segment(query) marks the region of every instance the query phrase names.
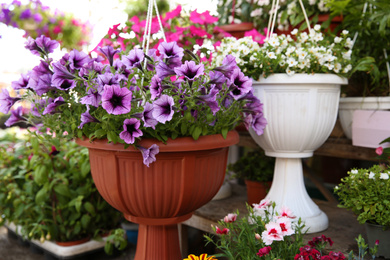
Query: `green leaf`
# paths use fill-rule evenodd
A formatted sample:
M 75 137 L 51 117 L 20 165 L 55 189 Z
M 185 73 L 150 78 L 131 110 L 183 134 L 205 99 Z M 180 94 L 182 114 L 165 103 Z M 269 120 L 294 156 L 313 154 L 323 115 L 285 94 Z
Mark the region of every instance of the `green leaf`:
M 91 218 L 88 214 L 84 214 L 81 219 L 81 224 L 84 229 L 87 229 L 90 223 Z
M 96 213 L 94 206 L 89 202 L 85 202 L 84 205 L 85 210 L 90 213 L 90 214 L 94 216 Z
M 182 123 L 181 126 L 181 134 L 184 135 L 187 133 L 188 128 L 188 124 L 184 123 Z
M 37 184 L 41 185 L 45 184 L 48 180 L 48 170 L 46 166 L 44 165 L 40 165 L 39 164 L 33 173 L 34 180 Z
M 202 128 L 200 126 L 196 126 L 193 132 L 192 131 L 192 136 L 194 140 L 197 140 L 199 137 L 202 131 Z
M 226 128 L 222 129 L 221 133 L 224 138 L 226 139 L 227 137 L 228 130 L 229 129 Z
M 63 184 L 59 184 L 54 187 L 54 191 L 59 194 L 64 196 L 67 197 L 71 198 L 72 196 L 69 189 L 67 185 Z
M 108 140 L 114 143 L 117 143 L 118 136 L 117 135 L 114 131 L 109 131 L 107 134 L 107 136 Z
M 96 130 L 94 134 L 97 138 L 101 138 L 102 136 L 106 135 L 106 130 L 102 129 L 97 129 L 99 130 Z
M 47 196 L 48 194 L 47 193 L 48 191 L 45 185 L 43 188 L 38 191 L 35 197 L 35 200 L 36 204 L 40 205 L 41 204 L 45 201 L 48 196 Z

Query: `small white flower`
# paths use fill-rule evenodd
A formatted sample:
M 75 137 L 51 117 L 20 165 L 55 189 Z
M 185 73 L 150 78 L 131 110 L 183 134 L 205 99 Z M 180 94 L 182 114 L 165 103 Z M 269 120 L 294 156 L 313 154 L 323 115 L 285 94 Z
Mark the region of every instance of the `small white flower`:
M 291 35 L 296 35 L 298 33 L 298 29 L 294 28 L 296 29 L 294 29 L 291 31 Z
M 288 66 L 291 67 L 295 66 L 299 63 L 293 58 L 288 58 L 287 61 Z
M 276 59 L 277 58 L 274 52 L 268 52 L 267 54 L 268 58 L 272 59 Z
M 358 172 L 358 170 L 356 169 L 354 169 L 352 170 L 351 171 L 352 174 L 357 174 Z
M 294 75 L 295 73 L 296 72 L 288 68 L 286 69 L 286 73 L 290 76 Z
M 342 33 L 344 35 L 348 35 L 349 33 L 349 31 L 347 30 L 343 30 Z
M 321 25 L 317 24 L 314 26 L 314 30 L 317 31 L 319 31 L 321 29 Z
M 336 43 L 340 43 L 342 39 L 341 37 L 337 37 L 337 35 L 334 39 L 335 44 Z
M 369 178 L 370 179 L 375 179 L 375 173 L 371 172 L 370 171 Z
M 389 174 L 385 173 L 380 173 L 380 179 L 384 179 L 385 180 L 389 179 Z

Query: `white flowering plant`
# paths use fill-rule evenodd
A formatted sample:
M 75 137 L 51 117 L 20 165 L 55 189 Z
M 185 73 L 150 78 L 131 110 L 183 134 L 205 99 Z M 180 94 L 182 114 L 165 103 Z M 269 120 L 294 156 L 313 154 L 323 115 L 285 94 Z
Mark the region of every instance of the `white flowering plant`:
M 264 45 L 260 46 L 250 38 L 244 38 L 237 40 L 233 38 L 226 38 L 222 40 L 221 45 L 217 47 L 213 57 L 216 65 L 221 64 L 223 58 L 226 54 L 230 54 L 236 57 L 237 64 L 246 75 L 256 80 L 262 76 L 265 77 L 275 73 L 286 73 L 290 75 L 297 73 L 305 73 L 309 74 L 320 73 L 330 73 L 342 76 L 348 76 L 352 71 L 352 48 L 353 44 L 351 38 L 348 37 L 348 31 L 343 31 L 340 36 L 332 37 L 327 37 L 320 31 L 321 25 L 316 25 L 309 33 L 305 32 L 299 32 L 296 28 L 290 33 L 293 35 L 279 35 L 273 34 L 269 39 L 265 41 Z
M 286 207 L 282 207 L 277 211 L 275 203 L 268 200 L 263 200 L 258 204 L 253 204 L 253 207 L 248 206 L 248 214 L 240 218 L 239 212 L 228 214 L 223 220 L 219 221 L 217 226 L 213 226 L 213 230 L 220 237 L 215 241 L 212 236 L 205 235 L 206 241 L 215 245 L 222 253 L 215 255 L 217 257 L 225 257 L 228 259 L 243 259 L 247 260 L 254 259 L 259 259 L 259 257 L 265 257 L 262 259 L 294 259 L 295 255 L 299 253 L 299 249 L 304 246 L 303 238 L 304 230 L 304 224 L 301 219 L 294 216 L 291 210 Z
M 389 178 L 390 174 L 390 167 L 382 165 L 375 165 L 367 169 L 353 169 L 348 172 L 348 176 L 342 179 L 340 184 L 334 188 L 334 192 L 339 198 L 339 207 L 345 208 L 350 210 L 357 215 L 357 220 L 362 224 L 366 222 L 383 226 L 390 227 L 390 182 Z

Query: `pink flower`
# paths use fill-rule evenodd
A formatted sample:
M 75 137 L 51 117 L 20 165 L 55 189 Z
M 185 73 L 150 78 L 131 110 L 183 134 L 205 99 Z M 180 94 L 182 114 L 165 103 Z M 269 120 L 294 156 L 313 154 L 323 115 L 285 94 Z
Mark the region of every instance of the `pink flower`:
M 224 228 L 222 230 L 218 227 L 216 227 L 216 234 L 218 234 L 223 235 L 228 234 L 229 230 L 230 229 Z
M 272 204 L 269 199 L 264 199 L 258 204 L 253 204 L 253 208 L 256 209 L 264 209 L 264 208 L 269 206 L 272 205 Z
M 375 245 L 379 245 L 379 240 L 376 240 L 375 243 Z
M 206 24 L 210 24 L 214 23 L 218 21 L 218 17 L 214 17 L 210 15 L 209 11 L 206 11 L 202 13 L 198 13 L 196 10 L 190 13 L 190 20 L 191 22 L 203 25 Z
M 182 8 L 181 5 L 178 5 L 175 9 L 171 11 L 166 13 L 164 19 L 164 20 L 168 20 L 179 16 L 181 12 Z
M 223 221 L 226 223 L 231 223 L 235 221 L 236 221 L 237 217 L 237 214 L 229 213 L 228 215 L 224 217 Z
M 192 35 L 202 37 L 206 36 L 207 38 L 211 38 L 212 36 L 203 29 L 195 26 L 193 25 L 190 26 L 190 33 L 191 31 Z
M 56 34 L 60 33 L 61 31 L 62 33 L 62 28 L 59 26 L 55 26 L 53 29 L 53 33 Z
M 296 218 L 296 216 L 294 216 L 291 210 L 285 206 L 284 206 L 282 207 L 281 208 L 279 214 L 278 218 L 279 216 L 279 218 L 284 217 L 292 218 Z
M 375 154 L 382 155 L 383 153 L 383 147 L 379 146 L 381 147 L 376 148 L 375 152 L 377 153 Z
M 247 37 L 247 36 L 251 36 L 254 42 L 255 41 L 259 43 L 259 44 L 263 44 L 266 37 L 267 36 L 263 35 L 256 30 L 257 29 L 252 29 L 251 31 L 247 31 L 244 36 Z
M 269 246 L 265 247 L 264 247 L 258 250 L 260 251 L 256 254 L 260 257 L 264 256 L 266 255 L 270 253 L 268 252 L 270 252 L 272 248 Z
M 281 228 L 279 224 L 274 222 L 269 222 L 269 223 L 265 225 L 266 230 L 262 232 L 262 239 L 265 245 L 271 245 L 273 241 L 282 241 L 283 239 L 283 234 Z
M 286 217 L 282 217 L 277 220 L 277 222 L 279 225 L 281 229 L 283 236 L 288 236 L 294 234 L 294 230 L 291 227 L 291 223 L 290 219 Z
M 108 30 L 107 34 L 111 36 L 111 35 L 116 34 L 114 35 L 119 35 L 119 30 L 116 28 L 118 28 L 120 24 L 115 24 L 117 25 L 113 25 L 113 27 Z

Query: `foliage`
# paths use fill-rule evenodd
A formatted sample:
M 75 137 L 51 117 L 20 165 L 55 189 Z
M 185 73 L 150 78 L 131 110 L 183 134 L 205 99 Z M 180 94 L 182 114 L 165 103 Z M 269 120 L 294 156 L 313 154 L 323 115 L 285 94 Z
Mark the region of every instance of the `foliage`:
M 228 170 L 234 172 L 234 177 L 240 178 L 244 178 L 248 180 L 264 182 L 272 181 L 274 170 L 275 157 L 271 157 L 265 156 L 264 151 L 258 149 L 249 152 L 239 158 L 237 162 L 228 165 Z
M 0 154 L 0 209 L 3 217 L 1 221 L 3 225 L 7 221 L 21 227 L 21 234 L 29 239 L 64 241 L 71 241 L 87 237 L 97 237 L 110 230 L 118 225 L 121 214 L 110 206 L 99 194 L 90 175 L 89 157 L 87 149 L 79 147 L 73 142 L 68 142 L 62 138 L 57 138 L 52 135 L 27 134 L 21 139 L 16 138 L 14 134 L 7 133 L 1 137 Z
M 296 40 L 289 35 L 272 35 L 268 41 L 261 47 L 255 42 L 249 38 L 244 38 L 237 40 L 233 38 L 225 38 L 217 49 L 214 61 L 216 65 L 220 64 L 223 56 L 229 53 L 236 57 L 237 63 L 245 74 L 257 80 L 262 76 L 266 77 L 274 73 L 286 73 L 290 75 L 297 73 L 305 73 L 309 74 L 318 73 L 331 73 L 346 76 L 352 71 L 352 62 L 351 57 L 352 53 L 351 46 L 352 41 L 348 36 L 348 32 L 344 31 L 340 36 L 333 39 L 325 38 L 320 31 L 320 26 L 316 25 L 312 31 L 308 34 L 306 32 L 298 33 L 296 29 L 291 33 L 296 36 Z
M 335 187 L 334 192 L 338 195 L 340 200 L 339 207 L 345 208 L 349 209 L 357 215 L 357 220 L 362 224 L 366 222 L 383 226 L 390 227 L 390 182 L 389 180 L 390 168 L 386 166 L 375 165 L 368 169 L 353 169 L 348 172 L 348 176 L 341 179 L 342 183 Z
M 108 58 L 108 63 L 102 63 L 100 58 L 92 59 L 87 54 L 74 50 L 64 55 L 60 61 L 53 61 L 48 54 L 59 44 L 43 36 L 36 40 L 29 39 L 27 47 L 34 53 L 42 56 L 42 62 L 27 75 L 23 75 L 19 81 L 12 84 L 14 88 L 27 90 L 27 94 L 20 97 L 11 97 L 5 89 L 0 95 L 0 112 L 8 113 L 12 106 L 21 100 L 29 100 L 32 104 L 31 119 L 41 119 L 44 125 L 61 137 L 65 132 L 67 138 L 108 139 L 108 142 L 121 143 L 127 147 L 131 144 L 141 151 L 146 165 L 156 160 L 155 156 L 160 150 L 155 143 L 149 148 L 137 146 L 137 141 L 143 138 L 155 138 L 163 142 L 180 137 L 190 136 L 195 140 L 204 135 L 220 134 L 224 137 L 240 123 L 244 122 L 248 128 L 252 127 L 258 135 L 262 134 L 266 123 L 262 110 L 262 104 L 253 94 L 252 81 L 242 73 L 236 64 L 233 56 L 226 56 L 220 67 L 214 67 L 201 63 L 196 55 L 178 46 L 176 42 L 161 43 L 157 51 L 152 49 L 146 54 L 140 49 L 136 48 L 131 50 L 128 55 L 121 53 L 119 58 L 113 58 L 118 51 L 109 46 L 104 47 L 100 50 Z M 20 107 L 11 111 L 11 115 L 5 124 L 9 126 L 25 118 L 21 116 Z
M 26 4 L 22 4 L 19 0 L 14 0 L 11 4 L 1 3 L 0 16 L 0 22 L 10 26 L 22 29 L 26 32 L 25 37 L 37 38 L 41 35 L 44 35 L 60 42 L 62 47 L 69 50 L 74 49 L 81 49 L 90 42 L 91 28 L 90 23 L 84 23 L 73 17 L 73 15 L 63 13 L 57 10 L 53 12 L 49 7 L 45 6 L 38 0 L 31 0 Z
M 350 84 L 344 91 L 347 96 L 387 96 L 390 94 L 389 89 L 390 84 L 389 79 L 387 64 L 390 60 L 389 56 L 390 46 L 390 2 L 386 0 L 330 0 L 328 4 L 334 15 L 343 15 L 343 21 L 341 25 L 341 29 L 348 29 L 352 35 L 358 34 L 353 48 L 355 56 L 359 58 L 368 57 L 372 57 L 372 61 L 366 64 L 366 68 L 353 74 L 350 80 Z M 367 3 L 367 8 L 365 13 L 362 11 Z
M 235 214 L 228 214 L 223 221 L 219 221 L 217 226 L 213 227 L 215 233 L 221 236 L 215 241 L 212 236 L 205 236 L 207 243 L 212 243 L 223 253 L 215 255 L 218 257 L 222 256 L 228 259 L 242 260 L 259 259 L 259 256 L 265 259 L 293 259 L 295 255 L 299 252 L 299 248 L 303 246 L 303 237 L 304 225 L 300 219 L 295 219 L 290 210 L 284 207 L 278 213 L 275 207 L 275 203 L 264 200 L 259 204 L 255 204 L 254 208 L 248 206 L 248 210 L 249 214 L 242 217 L 239 216 L 239 211 Z
M 218 0 L 218 12 L 221 18 L 219 22 L 222 24 L 245 22 L 253 22 L 258 31 L 268 27 L 268 24 L 272 7 L 272 0 L 257 0 L 253 1 L 243 0 Z M 304 16 L 298 0 L 280 0 L 276 24 L 278 30 L 283 31 L 287 31 L 292 27 L 294 28 L 298 26 L 302 29 L 306 29 L 306 23 L 302 23 L 304 20 Z M 311 24 L 316 24 L 318 21 L 318 16 L 321 14 L 328 14 L 330 9 L 326 6 L 327 0 L 302 0 L 307 14 L 311 19 Z M 323 28 L 327 28 L 331 19 L 329 21 L 323 24 Z

